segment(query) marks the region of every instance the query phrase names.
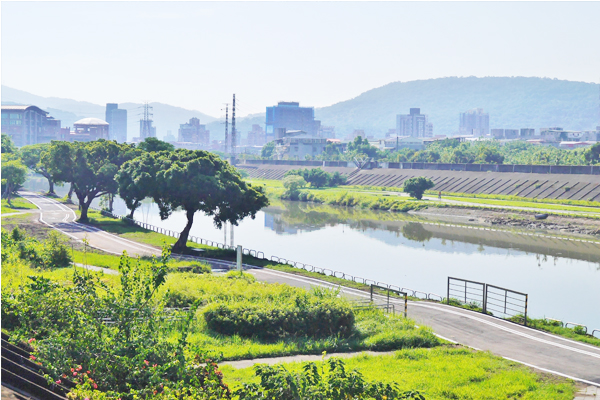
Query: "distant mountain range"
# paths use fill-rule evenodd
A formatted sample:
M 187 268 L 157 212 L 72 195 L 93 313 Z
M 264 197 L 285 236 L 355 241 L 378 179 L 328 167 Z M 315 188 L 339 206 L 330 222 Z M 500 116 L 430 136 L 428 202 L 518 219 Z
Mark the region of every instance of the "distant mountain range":
M 464 78 L 451 77 L 407 82 L 395 82 L 366 92 L 353 99 L 315 110 L 316 117 L 321 120 L 322 124 L 336 126 L 336 131 L 343 134 L 354 129 L 364 129 L 366 133 L 382 136 L 389 128 L 395 128 L 395 115 L 400 114 L 408 114 L 411 107 L 420 108 L 422 113 L 429 115 L 429 119 L 433 124 L 434 135 L 439 134 L 451 135 L 459 129 L 459 114 L 473 108 L 483 108 L 490 116 L 490 128 L 520 128 L 561 127 L 568 130 L 592 130 L 600 124 L 599 117 L 600 93 L 598 84 L 542 78 L 508 77 Z
M 388 129 L 395 128 L 396 114 L 408 114 L 410 108 L 416 107 L 429 116 L 434 128 L 434 134 L 451 135 L 458 131 L 459 114 L 473 108 L 483 108 L 490 116 L 490 128 L 534 128 L 558 126 L 568 130 L 591 130 L 600 124 L 600 89 L 599 84 L 543 78 L 509 77 L 463 78 L 451 77 L 407 82 L 396 82 L 367 91 L 352 99 L 326 107 L 315 109 L 315 116 L 325 125 L 335 126 L 337 138 L 342 138 L 355 129 L 363 129 L 366 134 L 382 137 Z M 104 106 L 67 99 L 41 97 L 2 85 L 2 103 L 34 104 L 50 112 L 52 116 L 63 121 L 62 126 L 71 126 L 77 119 L 88 117 L 104 118 Z M 152 103 L 157 136 L 161 138 L 170 130 L 175 137 L 181 124 L 196 116 L 211 132 L 211 139 L 221 139 L 224 135 L 223 121 L 195 110 L 191 110 L 160 103 Z M 128 137 L 138 136 L 142 103 L 122 103 L 119 107 L 129 110 Z M 260 124 L 264 129 L 265 113 L 236 119 L 237 129 L 244 139 L 252 124 Z

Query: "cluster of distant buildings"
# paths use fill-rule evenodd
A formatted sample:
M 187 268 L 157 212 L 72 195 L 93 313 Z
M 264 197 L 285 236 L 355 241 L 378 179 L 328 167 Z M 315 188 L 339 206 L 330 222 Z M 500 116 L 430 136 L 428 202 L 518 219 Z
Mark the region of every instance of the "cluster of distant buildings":
M 498 128 L 490 129 L 489 118 L 489 114 L 484 112 L 481 108 L 476 108 L 460 114 L 459 130 L 458 137 L 467 140 L 495 139 L 502 142 L 518 140 L 534 144 L 552 146 L 562 148 L 574 148 L 590 146 L 600 141 L 600 126 L 596 127 L 596 130 L 584 131 L 572 131 L 566 130 L 561 127 L 556 127 L 540 128 L 537 130 L 533 128 Z
M 357 137 L 361 137 L 380 150 L 398 150 L 404 148 L 419 150 L 436 141 L 446 139 L 446 135 L 434 135 L 433 126 L 427 114 L 422 114 L 420 108 L 410 108 L 409 113 L 396 115 L 396 128 L 388 131 L 383 139 L 365 135 L 364 130 L 356 129 L 341 139 L 336 138 L 335 127 L 322 125 L 320 120 L 315 120 L 314 107 L 300 107 L 299 102 L 281 102 L 266 109 L 265 129 L 259 124 L 254 124 L 244 140 L 237 131 L 235 147 L 237 153 L 258 154 L 266 143 L 274 142 L 276 158 L 300 159 L 311 158 L 322 154 L 328 144 L 336 144 L 340 150 L 345 151 L 346 145 Z M 99 139 L 115 140 L 119 142 L 127 142 L 127 110 L 119 108 L 117 103 L 107 103 L 104 120 L 97 118 L 84 118 L 74 123 L 72 127 L 61 127 L 61 121 L 51 117 L 49 113 L 34 105 L 2 105 L 2 133 L 8 134 L 17 146 L 49 142 L 53 140 L 78 141 L 91 141 Z M 493 139 L 504 142 L 518 140 L 539 145 L 547 145 L 563 148 L 575 148 L 589 146 L 600 141 L 600 126 L 594 131 L 570 131 L 557 127 L 541 128 L 537 130 L 533 128 L 512 128 L 490 129 L 490 117 L 482 108 L 475 108 L 459 114 L 459 131 L 450 137 L 465 141 Z M 177 138 L 169 130 L 164 140 L 179 148 L 225 151 L 232 146 L 222 140 L 211 140 L 209 130 L 195 117 L 180 125 Z M 144 104 L 144 116 L 140 121 L 139 136 L 133 138 L 133 142 L 139 142 L 149 137 L 156 137 L 156 129 L 153 125 L 149 105 Z

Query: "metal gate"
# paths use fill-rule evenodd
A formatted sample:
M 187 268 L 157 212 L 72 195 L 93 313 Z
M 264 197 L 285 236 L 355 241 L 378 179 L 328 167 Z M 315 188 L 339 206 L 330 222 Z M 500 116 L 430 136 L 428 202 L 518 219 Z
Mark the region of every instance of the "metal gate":
M 521 322 L 526 326 L 527 322 L 528 294 L 523 293 L 489 284 L 452 277 L 448 277 L 447 292 L 446 302 L 449 304 L 453 301 L 474 310 L 500 318 L 507 319 L 511 319 L 515 322 Z
M 374 299 L 374 295 L 379 295 L 383 296 L 387 295 L 387 308 L 391 307 L 390 302 L 390 293 L 394 293 L 404 300 L 404 317 L 407 317 L 407 293 L 401 291 L 378 285 L 372 284 L 370 287 L 370 299 L 372 303 Z

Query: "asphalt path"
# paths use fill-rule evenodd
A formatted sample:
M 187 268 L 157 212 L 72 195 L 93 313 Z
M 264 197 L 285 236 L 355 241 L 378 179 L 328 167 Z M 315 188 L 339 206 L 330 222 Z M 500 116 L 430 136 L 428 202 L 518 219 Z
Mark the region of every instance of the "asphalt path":
M 130 255 L 137 255 L 144 256 L 153 255 L 160 256 L 161 250 L 151 246 L 131 241 L 109 233 L 92 226 L 76 222 L 77 217 L 74 211 L 66 205 L 59 202 L 51 198 L 46 197 L 30 192 L 19 192 L 20 195 L 38 207 L 41 222 L 53 228 L 78 241 L 86 240 L 89 246 L 114 254 L 121 255 L 124 250 Z
M 600 387 L 600 348 L 590 345 L 549 334 L 479 313 L 437 303 L 416 301 L 408 303 L 408 316 L 418 324 L 432 327 L 435 333 L 442 338 L 454 342 L 479 350 L 485 350 L 513 361 L 588 384 Z M 124 249 L 130 254 L 149 255 L 160 255 L 160 249 L 131 241 L 86 225 L 75 222 L 76 216 L 72 209 L 57 201 L 29 192 L 21 192 L 21 195 L 39 208 L 40 221 L 56 229 L 77 240 L 87 239 L 91 246 L 115 254 L 121 254 Z M 273 270 L 256 268 L 249 270 L 258 280 L 274 283 L 283 283 L 308 289 L 315 287 L 337 288 L 347 297 L 355 299 L 369 299 L 369 294 L 359 290 L 342 287 L 316 279 Z M 403 311 L 403 303 L 398 300 L 391 299 L 397 312 Z

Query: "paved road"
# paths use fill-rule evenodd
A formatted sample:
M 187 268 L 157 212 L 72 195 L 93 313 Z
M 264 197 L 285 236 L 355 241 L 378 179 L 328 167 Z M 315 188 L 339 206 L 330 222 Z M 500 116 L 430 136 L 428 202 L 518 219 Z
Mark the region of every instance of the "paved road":
M 571 378 L 600 387 L 600 348 L 541 332 L 485 315 L 470 311 L 435 303 L 423 302 L 409 302 L 408 315 L 419 324 L 430 326 L 441 337 L 480 350 L 486 350 L 511 360 L 543 370 Z M 66 206 L 56 201 L 25 191 L 22 195 L 40 208 L 40 220 L 45 223 L 78 240 L 87 237 L 91 245 L 108 252 L 119 254 L 125 249 L 130 254 L 159 254 L 160 250 L 147 245 L 139 244 L 76 222 L 74 212 Z M 336 287 L 335 285 L 319 280 L 267 269 L 254 269 L 249 271 L 261 281 L 283 283 L 303 288 L 322 287 Z M 340 288 L 344 295 L 353 298 L 367 298 L 368 294 L 358 290 L 349 288 Z M 401 304 L 397 304 L 397 309 L 402 309 Z
M 74 211 L 66 205 L 50 198 L 44 197 L 32 192 L 19 192 L 20 195 L 31 202 L 39 208 L 40 221 L 45 224 L 60 231 L 73 239 L 80 241 L 86 239 L 90 246 L 108 252 L 121 255 L 124 250 L 130 255 L 160 255 L 161 251 L 154 247 L 127 240 L 111 234 L 94 227 L 76 222 L 77 217 Z

